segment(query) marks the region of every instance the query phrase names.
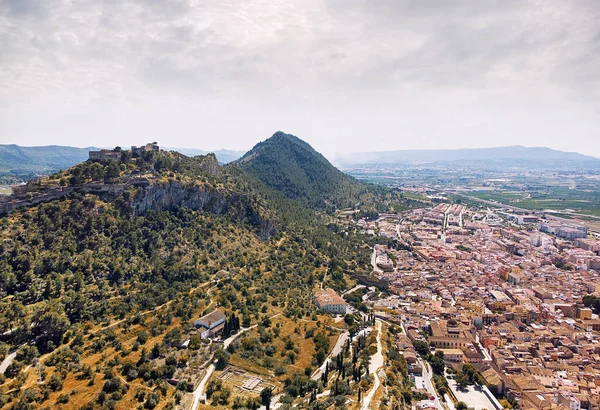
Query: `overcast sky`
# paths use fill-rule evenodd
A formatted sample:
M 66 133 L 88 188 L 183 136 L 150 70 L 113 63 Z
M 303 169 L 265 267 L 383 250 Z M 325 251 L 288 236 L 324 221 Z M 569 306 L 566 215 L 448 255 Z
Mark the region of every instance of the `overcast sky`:
M 462 0 L 254 0 L 0 0 L 0 142 L 25 145 L 124 146 L 156 140 L 164 146 L 209 149 L 247 149 L 279 130 L 299 136 L 324 153 L 402 149 L 480 147 L 515 145 L 543 146 L 600 156 L 600 0 Z

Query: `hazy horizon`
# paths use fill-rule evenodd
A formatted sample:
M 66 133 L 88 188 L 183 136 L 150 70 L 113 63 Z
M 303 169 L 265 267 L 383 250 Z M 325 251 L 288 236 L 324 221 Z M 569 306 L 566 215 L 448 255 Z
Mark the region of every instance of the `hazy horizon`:
M 206 4 L 193 0 L 99 2 L 58 0 L 0 0 L 0 143 L 24 145 L 125 146 L 154 141 L 166 146 L 213 151 L 221 149 L 244 151 L 280 130 L 299 136 L 324 154 L 420 149 L 486 148 L 519 145 L 550 148 L 600 157 L 600 25 L 600 5 L 592 0 L 573 3 L 551 1 L 394 1 L 334 0 L 221 2 Z
M 546 148 L 553 149 L 553 148 L 537 146 L 512 145 L 510 146 L 480 147 L 480 148 L 463 147 L 455 148 L 434 148 L 412 149 L 405 149 L 382 151 L 349 151 L 345 152 L 341 151 L 335 152 L 319 152 L 333 161 L 341 159 L 346 155 L 359 154 L 365 153 L 370 154 L 382 154 L 387 152 L 402 151 L 410 152 L 411 151 L 457 151 L 466 150 L 489 149 L 516 148 L 529 148 L 533 149 Z M 180 146 L 176 147 L 160 145 L 160 141 L 156 141 L 161 149 L 170 150 L 192 150 L 203 151 L 208 153 L 213 152 L 220 152 L 222 151 L 242 154 L 251 150 L 253 146 L 265 140 L 264 139 L 257 142 L 248 148 L 236 149 L 221 148 L 219 149 L 207 149 L 201 148 Z M 49 144 L 45 145 L 35 145 L 13 144 L 22 147 L 27 147 L 31 148 L 53 146 L 61 146 L 84 149 L 89 148 L 111 149 L 117 146 L 125 149 L 129 149 L 131 145 L 118 144 L 111 146 L 101 146 L 96 147 L 90 146 L 66 145 Z M 595 155 L 587 154 L 577 151 L 555 150 L 565 153 L 572 153 L 584 155 L 599 159 L 600 157 Z M 14 145 L 12 144 L 4 144 L 0 143 L 0 145 Z

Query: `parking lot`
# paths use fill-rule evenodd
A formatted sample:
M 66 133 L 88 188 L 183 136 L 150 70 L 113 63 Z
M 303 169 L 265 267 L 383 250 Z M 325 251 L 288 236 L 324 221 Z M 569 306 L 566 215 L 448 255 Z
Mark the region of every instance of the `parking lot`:
M 488 410 L 492 410 L 496 408 L 495 406 L 485 394 L 479 386 L 468 386 L 465 390 L 458 389 L 457 385 L 455 380 L 449 378 L 448 383 L 452 391 L 458 400 L 466 403 L 468 407 L 477 410 L 487 409 Z
M 415 376 L 414 379 L 414 383 L 416 388 L 419 389 L 426 389 L 426 386 L 425 386 L 423 377 L 419 376 Z

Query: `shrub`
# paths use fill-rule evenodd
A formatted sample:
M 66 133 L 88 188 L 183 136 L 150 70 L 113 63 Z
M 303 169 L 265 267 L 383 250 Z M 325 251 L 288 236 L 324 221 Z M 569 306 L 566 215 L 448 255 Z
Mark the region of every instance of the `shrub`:
M 65 404 L 68 403 L 70 396 L 67 394 L 60 394 L 57 399 L 57 403 L 61 404 Z
M 57 391 L 61 389 L 62 389 L 63 383 L 63 379 L 58 374 L 54 373 L 50 378 L 49 382 L 48 383 L 48 387 L 53 391 Z

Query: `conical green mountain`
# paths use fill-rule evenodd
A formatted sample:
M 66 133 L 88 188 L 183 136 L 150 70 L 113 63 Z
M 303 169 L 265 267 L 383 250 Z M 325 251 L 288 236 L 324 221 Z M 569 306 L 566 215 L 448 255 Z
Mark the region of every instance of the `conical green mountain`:
M 273 189 L 281 192 L 285 195 L 315 209 L 328 209 L 352 206 L 359 202 L 361 197 L 369 191 L 369 187 L 338 170 L 322 155 L 315 150 L 307 143 L 292 135 L 277 131 L 271 138 L 259 143 L 235 163 Z

